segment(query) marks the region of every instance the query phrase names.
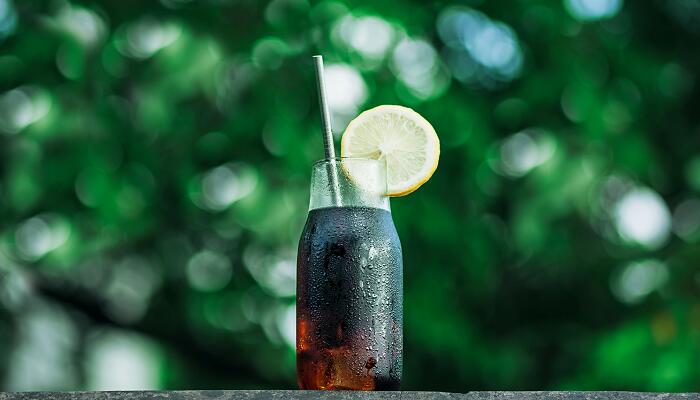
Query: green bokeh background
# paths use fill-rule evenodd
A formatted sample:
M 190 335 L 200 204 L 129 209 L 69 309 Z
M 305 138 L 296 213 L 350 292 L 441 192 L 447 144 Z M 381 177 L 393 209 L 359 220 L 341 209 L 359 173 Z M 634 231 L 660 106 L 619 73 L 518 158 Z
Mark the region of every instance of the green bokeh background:
M 565 0 L 561 1 L 336 1 L 278 0 L 44 1 L 0 0 L 0 388 L 4 390 L 262 388 L 295 388 L 294 335 L 295 248 L 306 216 L 311 163 L 323 155 L 311 54 L 325 55 L 336 134 L 356 113 L 379 104 L 401 104 L 414 108 L 433 124 L 441 139 L 441 161 L 435 176 L 415 194 L 392 200 L 393 217 L 403 244 L 405 280 L 404 388 L 408 390 L 550 389 L 700 391 L 700 105 L 698 94 L 700 1 Z

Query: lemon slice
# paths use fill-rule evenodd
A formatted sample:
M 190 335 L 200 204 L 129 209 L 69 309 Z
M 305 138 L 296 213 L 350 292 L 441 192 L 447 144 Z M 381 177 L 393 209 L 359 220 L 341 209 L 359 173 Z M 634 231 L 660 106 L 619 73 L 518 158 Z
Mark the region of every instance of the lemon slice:
M 341 157 L 357 157 L 384 160 L 387 166 L 387 196 L 404 196 L 416 190 L 428 180 L 437 168 L 440 150 L 438 136 L 430 123 L 412 109 L 395 105 L 382 105 L 363 112 L 350 122 L 342 137 L 341 144 Z M 349 171 L 354 181 L 361 182 L 365 178 L 357 171 Z

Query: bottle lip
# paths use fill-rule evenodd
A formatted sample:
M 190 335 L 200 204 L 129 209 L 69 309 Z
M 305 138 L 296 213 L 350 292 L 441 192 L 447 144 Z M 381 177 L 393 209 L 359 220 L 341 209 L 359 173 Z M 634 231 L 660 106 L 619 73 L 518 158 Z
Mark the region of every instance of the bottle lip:
M 316 165 L 329 163 L 332 161 L 359 161 L 380 162 L 380 160 L 371 158 L 361 157 L 337 157 L 335 158 L 327 158 L 318 160 L 313 163 L 314 167 Z

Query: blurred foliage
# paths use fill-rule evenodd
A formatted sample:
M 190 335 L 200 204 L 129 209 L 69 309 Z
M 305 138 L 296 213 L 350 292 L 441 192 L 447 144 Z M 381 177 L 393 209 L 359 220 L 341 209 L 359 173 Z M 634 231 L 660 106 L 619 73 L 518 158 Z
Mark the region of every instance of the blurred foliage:
M 310 54 L 324 53 L 336 134 L 359 111 L 380 104 L 410 105 L 434 124 L 442 142 L 442 159 L 436 175 L 418 193 L 392 200 L 394 219 L 403 244 L 405 261 L 405 389 L 463 391 L 481 389 L 700 390 L 700 246 L 700 120 L 698 96 L 700 1 L 635 2 L 618 0 L 512 1 L 340 1 L 274 0 L 46 1 L 0 0 L 0 387 L 6 390 L 152 388 L 294 388 L 294 291 L 296 246 L 306 215 L 311 163 L 323 155 Z

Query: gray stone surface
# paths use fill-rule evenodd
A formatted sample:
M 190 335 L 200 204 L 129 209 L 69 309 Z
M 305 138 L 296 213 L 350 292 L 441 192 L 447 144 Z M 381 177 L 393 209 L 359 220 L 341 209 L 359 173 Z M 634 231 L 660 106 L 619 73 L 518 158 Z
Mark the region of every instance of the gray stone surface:
M 30 392 L 0 393 L 0 400 L 32 400 L 36 399 L 55 400 L 67 400 L 72 399 L 85 400 L 89 399 L 102 400 L 135 400 L 139 399 L 152 400 L 253 400 L 264 399 L 281 400 L 348 399 L 371 400 L 378 399 L 401 400 L 538 400 L 542 399 L 561 400 L 596 400 L 600 399 L 621 400 L 656 400 L 695 399 L 700 400 L 700 393 L 650 393 L 628 392 L 481 392 L 455 393 L 433 392 L 361 392 L 339 391 L 328 392 L 285 390 L 270 391 L 256 390 L 227 390 L 225 391 L 134 391 L 112 392 Z
M 614 400 L 653 400 L 700 399 L 700 393 L 653 393 L 631 392 L 613 391 L 615 392 L 566 392 L 562 391 L 558 392 L 537 391 L 529 392 L 494 392 L 469 392 L 464 398 L 470 400 L 571 400 L 601 400 L 605 399 Z

